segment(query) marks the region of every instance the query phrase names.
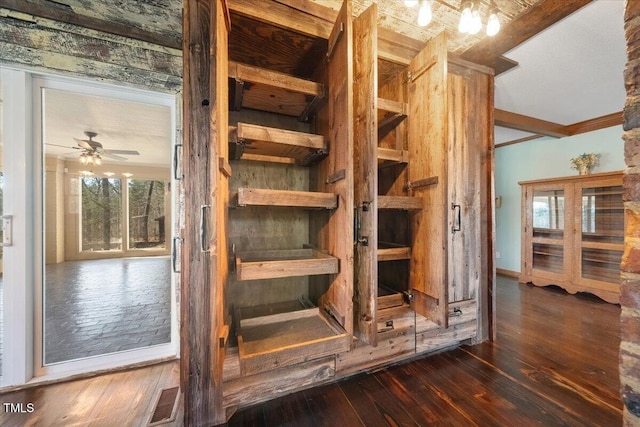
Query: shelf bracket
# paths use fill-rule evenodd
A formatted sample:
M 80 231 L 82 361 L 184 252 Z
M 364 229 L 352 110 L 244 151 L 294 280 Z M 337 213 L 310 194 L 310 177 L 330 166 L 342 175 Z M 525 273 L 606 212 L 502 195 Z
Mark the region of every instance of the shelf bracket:
M 325 183 L 329 185 L 331 185 L 346 178 L 346 171 L 345 169 L 341 169 L 328 177 Z
M 239 111 L 242 109 L 243 97 L 245 86 L 245 82 L 238 78 L 232 78 L 230 82 L 230 92 L 233 96 L 229 96 L 229 109 L 233 111 Z
M 424 179 L 413 181 L 408 181 L 406 185 L 404 187 L 405 191 L 409 191 L 415 189 L 428 186 L 437 185 L 438 183 L 438 176 L 433 176 L 435 177 L 431 177 Z
M 324 86 L 321 86 L 322 93 L 320 95 L 312 96 L 307 96 L 307 103 L 305 108 L 298 118 L 298 122 L 308 122 L 315 113 L 319 110 L 323 103 L 326 97 L 325 89 Z

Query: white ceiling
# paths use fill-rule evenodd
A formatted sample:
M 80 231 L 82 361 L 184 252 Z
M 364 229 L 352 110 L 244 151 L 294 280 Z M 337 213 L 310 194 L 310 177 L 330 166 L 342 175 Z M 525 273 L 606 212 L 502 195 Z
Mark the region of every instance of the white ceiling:
M 623 28 L 624 0 L 596 0 L 517 47 L 504 55 L 518 62 L 519 66 L 496 77 L 495 108 L 565 125 L 576 123 L 623 110 L 626 95 L 623 80 L 623 72 L 626 61 L 626 45 Z M 496 144 L 532 135 L 527 133 L 496 127 L 495 140 Z
M 83 132 L 92 131 L 99 134 L 93 139 L 102 143 L 105 150 L 137 150 L 141 155 L 121 155 L 129 160 L 122 162 L 103 158 L 104 164 L 120 164 L 170 167 L 171 149 L 171 111 L 169 107 L 87 95 L 73 92 L 45 88 L 44 97 L 44 132 L 45 154 L 72 160 L 77 160 L 82 151 L 72 148 L 77 146 L 74 138 L 87 139 Z

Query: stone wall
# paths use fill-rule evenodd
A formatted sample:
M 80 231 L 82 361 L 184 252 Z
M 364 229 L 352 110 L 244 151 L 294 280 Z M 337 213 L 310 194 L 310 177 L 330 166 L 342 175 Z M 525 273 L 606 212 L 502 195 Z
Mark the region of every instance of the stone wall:
M 621 294 L 621 337 L 620 360 L 621 391 L 624 404 L 624 425 L 629 426 L 640 425 L 640 2 L 636 0 L 626 0 L 624 24 L 627 43 L 627 63 L 624 75 L 627 97 L 624 112 L 623 138 L 625 142 L 625 160 L 627 167 L 624 178 L 625 224 L 625 248 L 621 266 L 622 271 Z

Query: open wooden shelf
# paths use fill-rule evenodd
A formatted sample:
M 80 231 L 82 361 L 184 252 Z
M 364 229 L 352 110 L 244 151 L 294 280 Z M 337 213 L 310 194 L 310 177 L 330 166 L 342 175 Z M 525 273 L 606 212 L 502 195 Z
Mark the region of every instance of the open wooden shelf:
M 398 196 L 378 196 L 378 209 L 381 210 L 391 209 L 404 210 L 421 210 L 423 207 L 423 199 L 420 197 Z
M 378 242 L 377 259 L 379 262 L 384 261 L 407 260 L 411 258 L 411 249 L 410 247 L 383 242 Z
M 229 66 L 229 76 L 231 80 L 230 97 L 230 109 L 235 110 L 247 108 L 271 112 L 298 117 L 303 121 L 312 116 L 320 105 L 325 96 L 325 91 L 322 84 L 298 78 L 285 74 L 257 67 L 230 61 Z
M 328 153 L 328 145 L 323 135 L 318 135 L 238 122 L 237 127 L 230 127 L 230 134 L 229 138 L 230 146 L 229 154 L 232 159 L 241 159 L 245 154 L 262 156 L 262 160 L 267 160 L 271 157 L 276 158 L 286 158 L 295 160 L 299 164 L 305 166 L 312 164 L 324 158 Z
M 349 350 L 352 336 L 344 331 L 334 320 L 321 314 L 318 307 L 252 318 L 243 319 L 240 308 L 238 331 L 238 344 L 241 375 L 250 375 L 323 357 L 347 351 Z
M 408 164 L 408 152 L 405 150 L 399 150 L 391 149 L 387 148 L 377 147 L 377 151 L 378 167 L 383 167 L 396 164 Z
M 338 273 L 339 269 L 338 259 L 314 249 L 296 249 L 290 250 L 247 251 L 236 254 L 236 280 L 253 280 L 315 275 Z
M 404 297 L 402 293 L 394 290 L 383 285 L 378 284 L 377 310 L 383 310 L 388 308 L 401 306 L 405 304 Z
M 272 206 L 295 207 L 307 208 L 334 209 L 337 207 L 337 195 L 333 193 L 282 190 L 243 188 L 238 188 L 236 203 L 238 207 L 249 206 Z
M 378 116 L 378 137 L 381 138 L 407 118 L 408 103 L 400 102 L 382 98 L 377 98 Z

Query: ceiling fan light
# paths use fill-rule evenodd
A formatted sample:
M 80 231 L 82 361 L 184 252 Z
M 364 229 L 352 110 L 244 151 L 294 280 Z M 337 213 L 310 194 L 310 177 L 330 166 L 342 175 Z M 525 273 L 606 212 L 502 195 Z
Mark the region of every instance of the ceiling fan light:
M 95 155 L 94 157 L 94 161 L 95 165 L 101 166 L 100 165 L 102 164 L 102 160 L 100 156 L 99 155 Z
M 427 26 L 431 22 L 432 18 L 432 12 L 430 2 L 429 0 L 423 0 L 420 6 L 418 17 L 418 25 L 423 26 Z
M 498 18 L 496 11 L 492 11 L 489 17 L 487 24 L 486 32 L 488 36 L 493 36 L 497 34 L 499 32 L 500 28 L 500 22 Z
M 404 0 L 405 7 L 406 6 L 411 8 L 414 7 L 418 4 L 418 0 Z
M 458 28 L 460 32 L 464 33 L 468 33 L 470 29 L 472 19 L 472 15 L 471 8 L 468 4 L 463 10 L 461 16 Z

